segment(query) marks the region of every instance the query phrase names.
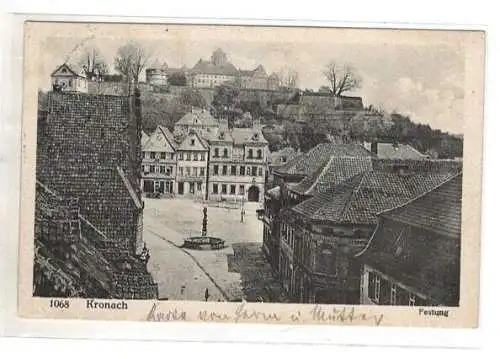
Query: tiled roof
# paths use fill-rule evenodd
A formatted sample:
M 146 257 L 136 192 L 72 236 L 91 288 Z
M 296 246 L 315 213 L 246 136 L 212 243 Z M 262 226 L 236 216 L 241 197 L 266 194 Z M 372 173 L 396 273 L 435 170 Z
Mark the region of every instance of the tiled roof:
M 336 157 L 332 156 L 325 164 L 319 167 L 317 171 L 303 179 L 300 183 L 294 185 L 289 189 L 300 194 L 309 194 L 313 192 L 327 192 L 330 188 L 343 182 L 348 179 L 353 177 L 361 173 L 372 169 L 372 162 L 370 157 Z
M 175 125 L 189 125 L 210 126 L 217 126 L 217 122 L 211 115 L 209 111 L 202 109 L 193 109 L 193 111 L 185 114 Z
M 136 193 L 140 191 L 139 179 L 140 165 L 140 130 L 128 97 L 97 95 L 78 93 L 51 93 L 49 95 L 49 111 L 46 122 L 38 124 L 41 135 L 37 139 L 37 179 L 64 197 L 78 198 L 82 214 L 111 239 L 132 243 L 136 238 L 137 223 L 133 214 L 137 211 L 136 206 L 117 169 L 121 168 Z
M 279 150 L 268 154 L 268 161 L 270 166 L 277 166 L 282 165 L 291 160 L 298 155 L 297 151 L 291 147 L 286 147 L 284 148 Z M 282 162 L 282 157 L 286 157 L 286 162 Z
M 308 152 L 298 156 L 275 171 L 279 173 L 291 175 L 306 175 L 314 173 L 320 166 L 324 166 L 326 161 L 327 161 L 332 157 L 360 157 L 370 158 L 375 156 L 374 154 L 367 150 L 362 146 L 357 144 L 344 144 L 322 143 L 313 148 Z
M 381 143 L 377 143 L 377 156 L 380 158 L 388 158 L 411 159 L 421 159 L 426 157 L 426 156 L 410 146 L 405 144 L 401 144 Z
M 402 174 L 391 170 L 373 170 L 365 172 L 338 186 L 334 187 L 328 191 L 305 201 L 294 207 L 295 211 L 308 215 L 312 220 L 326 220 L 338 223 L 363 224 L 376 224 L 376 216 L 379 212 L 399 206 L 423 194 L 441 184 L 457 174 L 457 171 L 445 168 L 428 171 L 421 166 Z
M 225 63 L 219 66 L 216 65 L 210 61 L 200 61 L 195 64 L 192 70 L 194 73 L 211 74 L 220 75 L 235 76 L 238 74 L 238 70 L 235 66 L 228 62 Z
M 51 76 L 53 76 L 60 70 L 64 68 L 66 68 L 70 73 L 76 77 L 86 78 L 85 77 L 85 76 L 79 74 L 76 70 L 71 68 L 66 62 L 58 67 L 52 72 Z
M 461 231 L 462 188 L 462 174 L 455 176 L 446 182 L 417 198 L 401 206 L 381 213 L 381 216 L 389 219 L 425 229 L 441 234 L 449 236 L 460 237 Z
M 175 148 L 175 141 L 174 137 L 172 133 L 167 127 L 159 125 L 158 127 L 161 131 L 172 147 Z

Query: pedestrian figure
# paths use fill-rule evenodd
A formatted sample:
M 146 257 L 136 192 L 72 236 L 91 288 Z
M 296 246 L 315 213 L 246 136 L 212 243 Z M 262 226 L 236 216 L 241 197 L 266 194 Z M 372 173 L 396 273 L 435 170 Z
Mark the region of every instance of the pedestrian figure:
M 209 294 L 208 288 L 206 288 L 205 293 L 205 301 L 207 302 L 210 295 Z
M 242 207 L 241 211 L 241 215 L 240 222 L 243 223 L 244 221 L 245 211 Z

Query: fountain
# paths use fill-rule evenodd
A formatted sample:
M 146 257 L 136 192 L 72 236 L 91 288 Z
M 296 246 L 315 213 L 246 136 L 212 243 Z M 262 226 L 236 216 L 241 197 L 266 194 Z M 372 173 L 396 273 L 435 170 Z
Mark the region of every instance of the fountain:
M 215 250 L 224 248 L 225 243 L 222 239 L 215 237 L 207 235 L 207 222 L 208 224 L 207 215 L 207 207 L 203 207 L 203 212 L 202 227 L 201 236 L 192 236 L 185 239 L 184 240 L 183 248 L 202 250 L 206 249 L 211 250 Z

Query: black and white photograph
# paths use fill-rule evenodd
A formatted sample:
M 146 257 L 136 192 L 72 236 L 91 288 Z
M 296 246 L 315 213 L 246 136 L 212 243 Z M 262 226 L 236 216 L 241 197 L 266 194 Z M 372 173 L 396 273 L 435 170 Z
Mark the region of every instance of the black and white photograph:
M 465 180 L 467 173 L 464 140 L 471 126 L 481 127 L 482 118 L 468 118 L 467 40 L 459 31 L 395 30 L 172 24 L 25 23 L 45 34 L 26 44 L 39 54 L 27 69 L 36 105 L 36 143 L 33 187 L 32 270 L 32 294 L 34 298 L 84 299 L 97 308 L 101 300 L 114 300 L 116 308 L 130 300 L 148 300 L 156 303 L 194 302 L 368 306 L 420 307 L 436 315 L 463 306 L 464 244 L 463 235 Z

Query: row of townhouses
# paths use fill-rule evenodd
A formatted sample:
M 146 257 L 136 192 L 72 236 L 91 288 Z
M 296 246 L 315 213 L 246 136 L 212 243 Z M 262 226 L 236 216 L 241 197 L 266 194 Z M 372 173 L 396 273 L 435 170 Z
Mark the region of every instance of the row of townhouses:
M 149 136 L 143 133 L 142 144 L 142 176 L 141 185 L 144 193 L 167 197 L 172 195 L 196 197 L 207 200 L 263 201 L 267 168 L 268 144 L 259 128 L 227 128 L 212 117 L 208 111 L 201 109 L 193 109 L 177 122 L 172 134 L 167 127 L 160 126 Z
M 324 143 L 272 170 L 274 188 L 266 191 L 264 209 L 258 211 L 259 218 L 264 222 L 263 250 L 292 301 L 306 303 L 406 305 L 442 305 L 457 306 L 459 301 L 461 204 L 461 160 L 431 160 L 409 146 L 388 144 L 344 145 Z

